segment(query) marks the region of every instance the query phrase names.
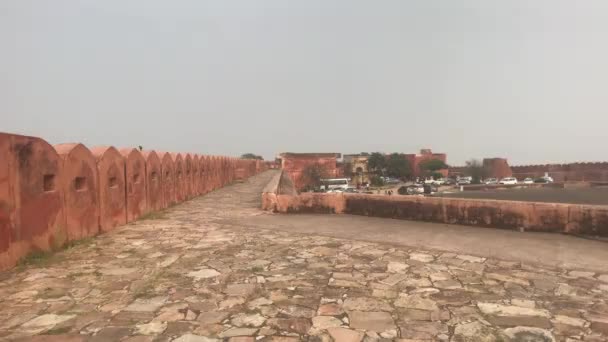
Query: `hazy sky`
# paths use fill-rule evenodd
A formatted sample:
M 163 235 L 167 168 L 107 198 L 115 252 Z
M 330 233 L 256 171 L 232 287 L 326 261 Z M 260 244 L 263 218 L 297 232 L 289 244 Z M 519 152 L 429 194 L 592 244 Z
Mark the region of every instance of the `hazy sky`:
M 165 0 L 0 0 L 0 130 L 43 137 L 52 143 L 79 141 L 89 146 L 111 144 L 118 147 L 142 145 L 153 149 L 231 155 L 252 152 L 271 158 L 278 152 L 326 152 L 395 151 L 411 153 L 425 147 L 448 154 L 448 163 L 457 165 L 472 157 L 508 157 L 511 164 L 550 162 L 608 160 L 608 1 L 525 0 L 397 1 L 311 0 L 173 1 Z

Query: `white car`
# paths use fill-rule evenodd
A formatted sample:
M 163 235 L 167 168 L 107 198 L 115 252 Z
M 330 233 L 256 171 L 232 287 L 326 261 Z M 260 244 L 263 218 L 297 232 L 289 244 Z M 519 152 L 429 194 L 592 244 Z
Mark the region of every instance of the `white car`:
M 533 184 L 534 182 L 535 181 L 531 178 L 525 178 L 523 181 L 524 184 Z
M 494 184 L 498 184 L 498 180 L 495 178 L 489 178 L 484 181 L 484 184 L 489 185 Z
M 473 182 L 469 179 L 465 177 L 466 178 L 460 178 L 457 182 L 458 185 L 468 185 L 472 183 Z
M 500 180 L 499 184 L 506 185 L 513 185 L 518 183 L 516 178 L 512 177 L 507 177 Z

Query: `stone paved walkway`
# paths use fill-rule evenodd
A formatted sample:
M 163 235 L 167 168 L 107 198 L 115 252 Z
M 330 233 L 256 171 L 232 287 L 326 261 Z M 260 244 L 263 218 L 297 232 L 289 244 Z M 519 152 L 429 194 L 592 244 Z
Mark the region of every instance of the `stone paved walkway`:
M 48 257 L 42 257 L 12 271 L 0 274 L 0 340 L 78 341 L 212 341 L 223 339 L 234 341 L 276 340 L 361 341 L 396 340 L 411 341 L 608 341 L 608 274 L 544 268 L 505 261 L 427 250 L 414 250 L 375 243 L 247 228 L 247 218 L 266 214 L 258 210 L 259 192 L 272 175 L 267 173 L 178 206 L 157 217 L 136 222 Z

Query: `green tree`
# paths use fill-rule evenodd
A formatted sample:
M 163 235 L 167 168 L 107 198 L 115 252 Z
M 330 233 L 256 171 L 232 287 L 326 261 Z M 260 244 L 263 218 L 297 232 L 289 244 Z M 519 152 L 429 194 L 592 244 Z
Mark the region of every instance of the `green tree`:
M 371 185 L 377 187 L 383 186 L 385 184 L 384 179 L 379 176 L 375 175 L 371 177 L 370 180 Z
M 411 166 L 409 162 L 404 155 L 397 153 L 391 153 L 386 160 L 386 172 L 388 176 L 403 179 L 410 178 L 412 175 L 412 171 Z
M 436 178 L 438 173 L 441 177 L 442 175 L 436 171 L 449 168 L 448 167 L 448 165 L 444 162 L 438 159 L 429 159 L 431 160 L 424 161 L 419 164 L 419 167 L 421 171 L 424 175 L 426 177 L 434 177 L 432 178 Z
M 242 154 L 241 157 L 243 159 L 250 159 L 263 160 L 263 157 L 256 155 L 252 153 L 244 153 L 246 154 Z
M 465 162 L 465 169 L 464 171 L 465 175 L 472 177 L 472 183 L 476 184 L 480 183 L 483 178 L 484 178 L 486 173 L 483 164 L 480 160 L 474 159 Z
M 321 185 L 321 180 L 327 178 L 327 173 L 325 169 L 320 164 L 316 163 L 315 164 L 309 165 L 304 168 L 302 172 L 302 179 L 305 185 L 305 190 L 311 190 L 319 188 Z
M 342 164 L 343 170 L 343 172 L 344 176 L 349 178 L 353 176 L 352 167 L 352 163 L 350 162 L 346 162 Z
M 383 154 L 379 152 L 373 152 L 369 157 L 367 161 L 368 171 L 372 173 L 379 174 L 383 174 L 383 172 L 386 167 L 386 156 Z

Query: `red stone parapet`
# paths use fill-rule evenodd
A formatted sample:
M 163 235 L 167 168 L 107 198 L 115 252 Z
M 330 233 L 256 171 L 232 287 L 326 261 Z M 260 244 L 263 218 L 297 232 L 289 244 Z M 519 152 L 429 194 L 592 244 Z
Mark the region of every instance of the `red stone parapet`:
M 88 148 L 81 144 L 72 143 L 55 145 L 54 147 L 61 158 L 63 171 L 59 183 L 64 194 L 64 203 L 66 222 L 67 237 L 69 241 L 72 241 L 97 235 L 99 231 L 99 183 L 96 159 Z

